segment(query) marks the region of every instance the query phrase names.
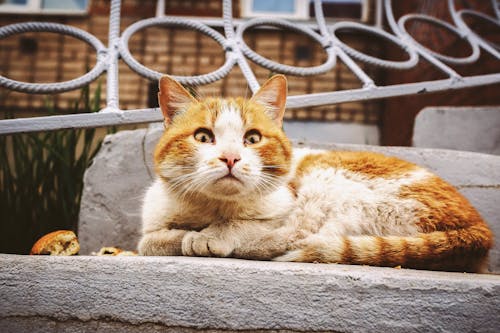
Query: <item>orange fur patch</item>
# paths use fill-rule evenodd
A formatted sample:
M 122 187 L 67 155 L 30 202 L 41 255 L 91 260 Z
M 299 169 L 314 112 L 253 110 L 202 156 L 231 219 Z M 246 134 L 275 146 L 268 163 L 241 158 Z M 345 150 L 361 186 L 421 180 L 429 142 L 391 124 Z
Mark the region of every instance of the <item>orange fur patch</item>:
M 417 166 L 409 162 L 393 157 L 386 156 L 378 153 L 368 152 L 342 151 L 333 151 L 309 155 L 302 159 L 297 169 L 297 177 L 299 178 L 304 174 L 312 170 L 320 168 L 334 168 L 341 169 L 361 174 L 369 178 L 393 178 L 402 177 L 409 174 L 417 168 Z
M 376 261 L 375 261 L 377 265 L 384 266 L 391 266 L 404 265 L 406 257 L 408 250 L 408 243 L 406 239 L 402 237 L 391 236 L 393 237 L 377 237 L 378 249 L 378 257 Z
M 176 116 L 171 123 L 166 129 L 155 148 L 154 159 L 157 168 L 160 163 L 166 159 L 174 159 L 182 165 L 182 161 L 191 156 L 194 149 L 194 138 L 192 137 L 195 130 L 201 127 L 212 127 L 213 109 L 209 108 L 205 105 L 200 103 L 192 103 L 185 112 Z
M 251 147 L 256 150 L 263 161 L 264 165 L 272 166 L 272 168 L 265 169 L 266 172 L 277 176 L 281 176 L 287 174 L 290 168 L 290 163 L 292 152 L 291 144 L 281 128 L 278 128 L 275 123 L 265 114 L 264 109 L 262 105 L 238 98 L 234 101 L 238 106 L 241 111 L 243 121 L 247 131 L 251 129 L 257 129 L 262 135 L 262 141 Z
M 441 231 L 461 228 L 476 224 L 484 224 L 484 221 L 476 210 L 463 195 L 460 194 L 453 186 L 436 176 L 432 176 L 423 181 L 418 182 L 401 188 L 400 195 L 403 198 L 408 198 L 416 200 L 423 204 L 426 209 L 416 213 L 419 218 L 418 225 L 422 232 Z

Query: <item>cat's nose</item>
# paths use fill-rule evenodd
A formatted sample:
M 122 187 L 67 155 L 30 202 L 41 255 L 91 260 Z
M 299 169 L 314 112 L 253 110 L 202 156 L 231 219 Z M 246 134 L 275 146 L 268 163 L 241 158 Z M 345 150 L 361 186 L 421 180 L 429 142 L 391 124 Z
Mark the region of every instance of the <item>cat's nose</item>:
M 218 159 L 225 163 L 226 163 L 229 169 L 231 170 L 236 163 L 237 162 L 242 159 L 241 158 L 238 154 L 231 154 L 225 153 L 227 154 L 224 154 Z

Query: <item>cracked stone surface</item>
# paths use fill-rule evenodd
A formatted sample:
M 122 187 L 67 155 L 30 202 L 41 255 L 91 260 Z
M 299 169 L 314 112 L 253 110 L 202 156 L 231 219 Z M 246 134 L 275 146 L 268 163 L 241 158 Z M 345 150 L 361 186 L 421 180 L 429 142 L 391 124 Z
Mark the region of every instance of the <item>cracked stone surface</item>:
M 454 273 L 400 269 L 341 265 L 265 262 L 230 259 L 175 257 L 99 257 L 77 256 L 69 257 L 0 255 L 0 326 L 2 332 L 164 332 L 234 332 L 242 330 L 249 332 L 280 332 L 313 331 L 344 332 L 497 332 L 500 325 L 500 275 Z
M 122 131 L 115 134 L 106 136 L 99 152 L 85 174 L 81 205 L 78 236 L 82 246 L 81 253 L 89 254 L 93 251 L 97 251 L 103 246 L 118 246 L 129 249 L 134 249 L 139 236 L 141 200 L 147 187 L 153 179 L 152 161 L 151 157 L 154 144 L 147 141 L 147 130 L 138 130 L 134 131 Z
M 156 124 L 146 129 L 130 131 L 122 131 L 106 137 L 100 151 L 85 175 L 78 234 L 81 244 L 81 254 L 88 254 L 104 246 L 118 246 L 128 249 L 135 249 L 138 241 L 140 229 L 140 211 L 142 195 L 153 180 L 152 159 L 153 149 L 163 130 L 161 125 Z M 296 146 L 306 146 L 338 150 L 367 150 L 380 152 L 402 158 L 426 167 L 456 186 L 472 203 L 487 221 L 496 235 L 500 235 L 500 216 L 497 209 L 500 204 L 500 156 L 469 152 L 448 150 L 400 147 L 388 147 L 357 145 L 294 142 Z M 500 272 L 500 241 L 495 241 L 495 247 L 490 253 L 490 270 Z

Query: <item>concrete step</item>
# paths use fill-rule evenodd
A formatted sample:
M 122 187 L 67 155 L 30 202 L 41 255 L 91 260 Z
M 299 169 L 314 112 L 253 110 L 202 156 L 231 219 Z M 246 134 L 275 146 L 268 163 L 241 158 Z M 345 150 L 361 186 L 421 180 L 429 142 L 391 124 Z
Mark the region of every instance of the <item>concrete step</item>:
M 86 256 L 64 257 L 0 255 L 0 332 L 193 332 L 290 332 L 317 331 L 340 332 L 497 332 L 500 325 L 500 276 L 341 265 L 264 262 L 227 259 L 178 257 L 90 257 Z

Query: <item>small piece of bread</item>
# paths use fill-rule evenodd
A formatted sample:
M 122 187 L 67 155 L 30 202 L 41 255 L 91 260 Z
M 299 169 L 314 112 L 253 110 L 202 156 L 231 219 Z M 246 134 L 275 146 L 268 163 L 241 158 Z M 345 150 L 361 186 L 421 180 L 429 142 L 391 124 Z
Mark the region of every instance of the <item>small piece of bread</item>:
M 125 251 L 125 250 L 116 255 L 119 256 L 136 256 L 139 254 L 135 251 L 127 251 L 129 250 Z
M 45 235 L 38 240 L 33 246 L 30 252 L 31 255 L 58 255 L 62 256 L 71 255 L 75 255 L 79 253 L 80 247 L 77 237 L 73 231 L 65 230 L 58 230 Z
M 138 254 L 134 251 L 126 251 L 120 248 L 116 247 L 103 247 L 96 253 L 92 253 L 93 255 L 102 256 L 134 256 Z

